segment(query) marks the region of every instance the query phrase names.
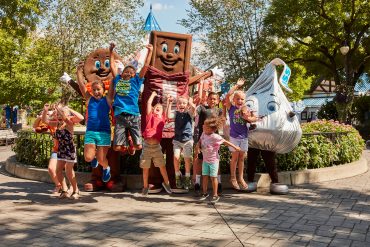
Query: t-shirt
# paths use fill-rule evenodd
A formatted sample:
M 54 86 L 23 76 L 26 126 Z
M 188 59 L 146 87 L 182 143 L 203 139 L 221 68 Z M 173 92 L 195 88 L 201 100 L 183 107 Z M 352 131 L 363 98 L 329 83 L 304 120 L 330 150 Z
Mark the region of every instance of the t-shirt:
M 143 138 L 146 139 L 150 138 L 154 138 L 160 142 L 162 137 L 162 134 L 165 123 L 165 119 L 164 115 L 160 116 L 158 116 L 155 114 L 153 114 L 152 112 L 146 116 L 146 127 L 143 132 Z
M 200 138 L 201 144 L 201 148 L 203 155 L 203 161 L 205 162 L 214 164 L 219 163 L 219 153 L 218 153 L 220 146 L 224 141 L 224 139 L 218 134 L 214 133 L 210 135 L 207 135 L 203 133 Z
M 119 73 L 113 80 L 115 91 L 114 101 L 113 105 L 114 111 L 114 115 L 116 116 L 124 112 L 132 115 L 139 116 L 140 114 L 138 104 L 138 100 L 141 86 L 144 80 L 140 78 L 138 74 L 137 74 L 132 78 L 130 80 L 126 80 L 122 79 L 121 75 Z
M 222 109 L 217 107 L 211 108 L 209 106 L 199 105 L 196 110 L 198 118 L 198 124 L 195 129 L 194 137 L 194 141 L 197 142 L 198 142 L 200 136 L 202 135 L 203 131 L 203 125 L 206 119 L 212 117 L 221 117 L 222 115 Z
M 147 71 L 145 75 L 144 90 L 142 96 L 142 102 L 141 100 L 142 109 L 147 109 L 147 102 L 152 92 L 156 91 L 160 100 L 163 105 L 163 108 L 166 109 L 167 96 L 171 95 L 176 101 L 178 96 L 188 96 L 189 71 L 184 72 L 180 73 L 170 74 L 164 72 L 152 66 L 148 66 Z M 174 137 L 174 113 L 176 109 L 176 105 L 175 101 L 172 105 L 171 112 L 166 122 L 163 132 L 162 137 L 165 138 L 170 138 Z M 142 113 L 142 129 L 146 129 L 146 115 Z
M 175 114 L 175 135 L 174 140 L 181 142 L 185 142 L 193 139 L 192 126 L 192 118 L 191 114 L 187 111 L 186 112 L 182 112 L 176 111 Z
M 237 108 L 236 106 L 232 105 L 229 110 L 230 124 L 230 136 L 234 138 L 240 139 L 244 139 L 248 137 L 248 130 L 247 121 L 243 119 L 241 109 Z
M 104 97 L 100 99 L 95 99 L 94 97 L 90 97 L 88 105 L 87 123 L 87 127 L 86 130 L 89 131 L 97 131 L 110 133 L 111 132 L 109 116 L 110 107 L 107 101 L 106 97 Z

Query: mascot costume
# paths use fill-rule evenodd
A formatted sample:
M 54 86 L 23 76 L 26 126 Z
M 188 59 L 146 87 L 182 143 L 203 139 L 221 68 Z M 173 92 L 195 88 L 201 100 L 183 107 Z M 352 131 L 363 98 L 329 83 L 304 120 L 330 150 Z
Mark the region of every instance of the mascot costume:
M 100 48 L 90 53 L 86 58 L 84 62 L 84 66 L 83 70 L 86 81 L 86 86 L 87 90 L 91 93 L 91 82 L 98 80 L 103 82 L 105 86 L 105 90 L 108 90 L 110 83 L 113 78 L 111 71 L 110 64 L 110 56 L 109 49 Z M 102 180 L 102 167 L 100 166 L 92 169 L 92 175 L 90 183 L 85 184 L 85 191 L 96 191 L 104 188 L 108 189 L 112 191 L 123 191 L 123 185 L 121 180 L 120 173 L 119 153 L 109 149 L 107 156 L 109 165 L 111 168 L 111 179 L 106 184 Z M 68 74 L 64 73 L 65 74 L 61 77 L 61 81 L 65 82 L 72 86 L 73 89 L 81 95 L 78 85 Z M 123 69 L 122 58 L 116 53 L 114 53 L 115 60 L 119 69 Z M 86 112 L 87 117 L 89 112 Z
M 150 65 L 144 67 L 145 73 L 144 89 L 141 102 L 141 109 L 146 109 L 148 100 L 153 90 L 156 91 L 159 97 L 157 97 L 161 103 L 165 103 L 168 96 L 172 96 L 174 100 L 172 107 L 172 113 L 169 120 L 164 127 L 161 143 L 162 150 L 166 155 L 166 167 L 171 187 L 175 189 L 175 179 L 173 161 L 173 146 L 172 142 L 174 135 L 174 112 L 176 108 L 176 99 L 180 96 L 188 96 L 189 92 L 189 85 L 195 84 L 198 80 L 207 78 L 211 76 L 216 76 L 223 77 L 223 72 L 216 68 L 192 77 L 190 75 L 190 59 L 192 36 L 185 34 L 179 34 L 166 32 L 152 31 L 151 33 L 150 42 L 153 46 L 153 50 Z M 150 194 L 160 191 L 162 180 L 159 170 L 152 166 L 150 170 L 149 179 L 149 183 L 155 186 L 150 190 Z M 142 130 L 146 128 L 145 114 L 142 114 Z
M 257 115 L 265 117 L 260 121 L 256 122 L 256 129 L 250 132 L 248 137 L 249 145 L 247 161 L 248 161 L 247 171 L 248 177 L 248 192 L 256 191 L 257 185 L 253 182 L 255 174 L 258 157 L 261 154 L 272 182 L 270 186 L 270 192 L 274 194 L 284 194 L 288 193 L 288 189 L 287 185 L 279 184 L 278 179 L 277 166 L 275 157 L 276 153 L 287 153 L 294 149 L 298 144 L 302 135 L 300 124 L 291 106 L 283 92 L 282 87 L 289 92 L 291 92 L 288 86 L 288 82 L 291 74 L 290 68 L 280 59 L 276 58 L 268 64 L 263 72 L 256 81 L 249 89 L 246 93 L 246 105 Z M 278 81 L 276 69 L 277 65 L 283 65 L 284 69 Z

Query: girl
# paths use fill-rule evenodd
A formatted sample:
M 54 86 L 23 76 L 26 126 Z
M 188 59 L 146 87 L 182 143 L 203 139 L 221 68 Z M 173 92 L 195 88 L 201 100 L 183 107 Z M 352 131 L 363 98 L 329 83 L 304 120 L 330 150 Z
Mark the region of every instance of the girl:
M 221 118 L 212 117 L 207 119 L 206 119 L 203 125 L 203 132 L 198 143 L 198 148 L 200 148 L 202 152 L 203 156 L 202 171 L 202 180 L 203 194 L 200 200 L 205 200 L 209 195 L 207 192 L 208 181 L 208 177 L 211 177 L 211 181 L 213 190 L 213 196 L 211 202 L 215 203 L 219 200 L 218 191 L 218 182 L 217 178 L 219 167 L 219 156 L 218 152 L 221 144 L 225 144 L 229 146 L 234 148 L 235 150 L 240 151 L 240 148 L 230 142 L 225 140 L 219 135 L 215 133 L 223 124 L 224 120 Z
M 111 131 L 109 115 L 112 103 L 112 90 L 109 90 L 108 95 L 103 97 L 104 91 L 104 83 L 101 81 L 94 81 L 91 86 L 92 94 L 88 92 L 84 82 L 83 70 L 84 64 L 80 63 L 77 68 L 77 82 L 81 92 L 87 103 L 87 113 L 88 111 L 84 147 L 84 157 L 87 162 L 91 162 L 91 167 L 96 168 L 100 164 L 103 168 L 103 173 L 102 178 L 103 182 L 107 182 L 111 179 L 110 168 L 106 156 L 109 148 L 111 145 Z
M 248 186 L 244 179 L 244 161 L 246 154 L 248 150 L 248 129 L 247 122 L 255 122 L 256 118 L 251 115 L 243 114 L 242 109 L 245 103 L 245 93 L 241 91 L 234 91 L 243 85 L 245 81 L 244 79 L 238 79 L 237 84 L 230 89 L 225 98 L 225 106 L 229 113 L 230 125 L 230 142 L 237 146 L 241 148 L 238 151 L 233 148 L 229 148 L 232 154 L 230 166 L 230 182 L 232 186 L 235 190 L 247 190 Z M 236 180 L 236 167 L 238 165 L 239 176 Z M 230 98 L 233 94 L 233 102 L 232 104 Z
M 62 121 L 58 121 L 56 125 L 55 137 L 58 141 L 57 164 L 56 171 L 59 183 L 62 185 L 62 191 L 59 197 L 60 199 L 69 197 L 72 199 L 79 199 L 79 191 L 77 186 L 77 182 L 73 168 L 73 167 L 77 157 L 75 147 L 73 140 L 73 128 L 76 123 L 78 123 L 84 119 L 81 114 L 71 109 L 66 106 L 59 105 L 55 108 L 58 114 L 58 120 L 60 117 Z M 67 191 L 67 186 L 63 174 L 63 169 L 65 169 L 67 177 L 73 189 L 72 195 L 70 197 Z M 44 113 L 42 121 L 53 127 L 54 123 L 49 121 Z M 49 109 L 49 105 L 45 103 L 44 110 L 46 113 Z

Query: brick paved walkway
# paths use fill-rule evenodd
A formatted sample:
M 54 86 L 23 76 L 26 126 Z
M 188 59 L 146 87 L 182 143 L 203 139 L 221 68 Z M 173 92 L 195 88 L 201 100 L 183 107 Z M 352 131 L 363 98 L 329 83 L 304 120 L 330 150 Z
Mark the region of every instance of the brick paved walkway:
M 191 196 L 183 195 L 170 196 L 165 194 L 151 195 L 147 198 L 141 198 L 137 192 L 113 193 L 84 193 L 80 201 L 60 200 L 49 194 L 53 185 L 15 178 L 0 173 L 0 245 L 5 246 L 165 246 L 173 245 L 186 246 L 335 246 L 370 246 L 370 172 L 356 177 L 313 185 L 306 185 L 291 187 L 291 193 L 286 196 L 274 196 L 262 191 L 254 194 L 239 194 L 232 191 L 227 191 L 216 206 L 200 203 Z M 7 149 L 0 146 L 0 163 L 13 153 Z M 366 158 L 370 164 L 370 151 L 366 151 Z

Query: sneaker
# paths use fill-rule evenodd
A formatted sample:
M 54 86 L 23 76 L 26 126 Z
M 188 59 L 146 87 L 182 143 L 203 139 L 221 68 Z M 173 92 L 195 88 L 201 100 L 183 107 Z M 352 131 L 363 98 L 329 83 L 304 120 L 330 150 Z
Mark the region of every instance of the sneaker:
M 194 189 L 195 194 L 198 198 L 200 195 L 200 184 L 196 183 L 195 182 Z
M 205 201 L 209 196 L 209 194 L 207 193 L 203 193 L 200 199 L 198 200 L 203 201 Z
M 79 199 L 80 193 L 78 190 L 77 192 L 73 192 L 71 196 L 70 195 L 69 199 L 74 200 L 75 200 Z
M 142 191 L 142 196 L 147 196 L 149 193 L 149 188 L 143 188 Z
M 178 175 L 175 176 L 176 182 L 176 188 L 181 189 L 183 187 L 182 184 L 181 176 L 176 176 Z
M 185 177 L 184 184 L 184 189 L 189 190 L 191 183 L 191 181 L 190 177 Z
M 214 204 L 219 201 L 220 197 L 218 196 L 213 196 L 211 200 L 211 203 Z
M 91 168 L 97 168 L 99 164 L 96 158 L 95 158 L 91 161 L 90 166 L 91 164 Z
M 222 184 L 220 183 L 218 183 L 218 190 L 217 188 L 218 195 L 221 195 L 222 193 Z
M 69 195 L 67 191 L 62 191 L 59 196 L 59 199 L 69 198 Z
M 103 169 L 103 174 L 102 178 L 103 182 L 108 182 L 110 180 L 111 176 L 110 172 L 110 168 L 109 166 L 105 169 Z
M 165 189 L 168 194 L 172 194 L 172 191 L 169 183 L 167 184 L 163 182 L 162 181 L 162 185 L 164 189 Z

